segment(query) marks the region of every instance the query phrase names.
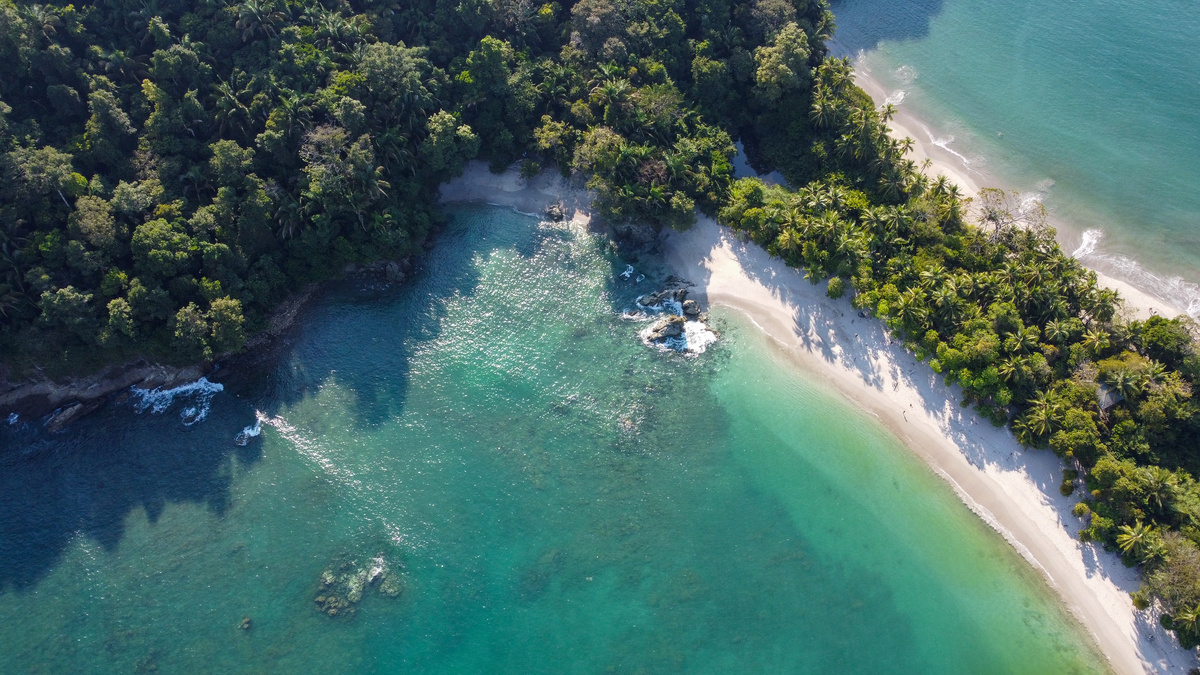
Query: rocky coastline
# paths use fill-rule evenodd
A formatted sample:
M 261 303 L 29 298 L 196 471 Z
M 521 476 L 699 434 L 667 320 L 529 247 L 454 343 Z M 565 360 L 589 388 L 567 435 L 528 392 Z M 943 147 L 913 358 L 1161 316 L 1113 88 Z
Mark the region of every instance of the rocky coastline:
M 180 366 L 165 365 L 140 357 L 124 364 L 108 366 L 98 372 L 86 375 L 55 378 L 37 376 L 16 382 L 10 381 L 6 373 L 0 372 L 0 421 L 39 420 L 47 431 L 55 433 L 133 388 L 149 390 L 166 390 L 196 381 L 203 377 L 219 381 L 223 375 L 269 359 L 278 341 L 294 326 L 299 315 L 318 297 L 326 282 L 315 282 L 307 285 L 281 303 L 270 316 L 265 328 L 251 335 L 240 353 L 222 355 L 210 362 Z M 364 265 L 347 265 L 339 279 L 361 278 L 378 280 L 388 283 L 402 283 L 412 272 L 414 264 L 412 257 L 398 260 L 386 260 Z
M 142 357 L 86 375 L 55 378 L 40 376 L 10 382 L 8 374 L 0 370 L 0 421 L 37 420 L 51 433 L 59 431 L 131 389 L 166 390 L 207 377 L 215 382 L 268 361 L 281 341 L 306 307 L 310 306 L 328 282 L 313 282 L 298 290 L 276 308 L 264 328 L 250 336 L 240 353 L 222 355 L 210 362 L 180 366 L 163 365 Z M 687 289 L 679 286 L 681 279 L 668 279 L 668 289 L 640 297 L 638 307 L 649 315 L 662 315 L 638 335 L 648 345 L 685 354 L 699 353 L 717 335 L 708 330 L 707 317 L 694 300 L 686 299 Z M 586 208 L 591 196 L 577 191 L 554 189 L 545 191 L 527 186 L 514 194 L 521 198 L 515 201 L 504 199 L 502 205 L 539 212 L 549 221 L 564 221 L 584 208 L 590 230 L 601 232 L 633 258 L 657 253 L 659 229 L 643 224 L 606 224 L 594 218 Z M 391 284 L 402 283 L 413 273 L 416 257 L 347 265 L 336 280 L 367 279 Z M 456 181 L 443 186 L 443 202 L 482 201 L 481 195 L 457 193 L 455 188 L 463 184 Z M 698 349 L 688 348 L 689 335 L 704 334 Z M 501 175 L 491 174 L 487 177 L 502 182 L 511 179 L 511 171 Z M 424 247 L 427 251 L 436 239 L 436 231 L 430 233 Z M 476 166 L 467 173 L 482 174 Z

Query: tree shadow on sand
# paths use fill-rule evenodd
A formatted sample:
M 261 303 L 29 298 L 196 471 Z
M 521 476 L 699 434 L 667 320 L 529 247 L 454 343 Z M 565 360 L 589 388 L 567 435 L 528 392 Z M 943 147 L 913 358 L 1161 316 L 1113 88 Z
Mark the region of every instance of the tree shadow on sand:
M 991 423 L 960 403 L 963 397 L 960 386 L 946 386 L 941 377 L 904 348 L 902 343 L 889 334 L 882 320 L 860 314 L 847 299 L 835 300 L 821 298 L 815 303 L 810 296 L 797 294 L 791 287 L 803 272 L 787 268 L 752 242 L 745 241 L 726 228 L 713 228 L 703 241 L 705 247 L 727 246 L 745 273 L 791 309 L 788 328 L 799 344 L 794 349 L 819 357 L 825 362 L 853 373 L 866 386 L 887 395 L 902 388 L 919 391 L 921 400 L 911 410 L 902 410 L 904 423 L 916 422 L 922 414 L 933 420 L 941 433 L 953 441 L 966 460 L 976 468 L 994 473 L 1015 473 L 1036 487 L 1035 500 L 1052 511 L 1059 526 L 1076 538 L 1083 522 L 1071 512 L 1079 495 L 1064 496 L 1060 491 L 1063 463 L 1049 451 L 1019 448 L 1009 430 L 990 429 Z M 1076 542 L 1073 552 L 1062 552 L 1069 558 L 1077 555 L 1087 576 L 1105 579 L 1127 594 L 1141 585 L 1137 570 L 1125 567 L 1118 556 L 1095 543 Z M 1154 612 L 1137 612 L 1134 618 L 1139 630 L 1135 638 L 1139 652 L 1149 661 L 1160 657 L 1160 645 L 1170 653 L 1174 638 L 1156 624 Z M 712 274 L 705 269 L 695 269 L 690 281 L 701 289 L 709 285 Z M 902 425 L 896 432 L 903 437 Z M 896 410 L 904 406 L 897 400 Z

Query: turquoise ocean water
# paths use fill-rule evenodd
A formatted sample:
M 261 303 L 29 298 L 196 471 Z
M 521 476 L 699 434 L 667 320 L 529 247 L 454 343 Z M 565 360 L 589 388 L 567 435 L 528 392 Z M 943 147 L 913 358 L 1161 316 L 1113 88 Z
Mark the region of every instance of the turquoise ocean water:
M 927 122 L 928 135 L 961 155 L 995 184 L 1043 196 L 1069 253 L 1086 244 L 1080 255 L 1090 265 L 1166 297 L 1197 316 L 1200 310 L 1200 157 L 1200 5 L 1176 0 L 1069 2 L 1039 0 L 833 0 L 838 27 L 835 49 L 855 56 L 859 67 L 886 88 L 892 101 Z
M 694 359 L 653 351 L 635 337 L 642 324 L 621 317 L 642 289 L 615 277 L 625 266 L 601 239 L 500 209 L 462 207 L 412 284 L 399 288 L 354 283 L 332 289 L 303 317 L 298 331 L 263 372 L 235 374 L 206 402 L 194 393 L 137 413 L 135 400 L 115 403 L 52 438 L 21 422 L 0 430 L 0 672 L 10 672 L 851 673 L 1091 673 L 1105 669 L 1082 632 L 1036 573 L 918 460 L 870 418 L 801 376 L 763 336 L 732 314 L 717 313 L 722 340 Z M 355 580 L 379 576 L 333 618 L 318 610 L 352 594 Z M 258 419 L 262 433 L 240 448 L 234 438 Z M 207 405 L 206 418 L 184 425 Z

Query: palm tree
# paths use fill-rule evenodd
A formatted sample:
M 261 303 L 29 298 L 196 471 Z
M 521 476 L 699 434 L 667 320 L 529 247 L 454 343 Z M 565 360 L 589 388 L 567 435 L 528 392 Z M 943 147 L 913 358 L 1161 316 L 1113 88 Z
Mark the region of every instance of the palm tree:
M 1012 332 L 1009 336 L 1005 343 L 1006 348 L 1011 352 L 1028 353 L 1037 347 L 1039 334 L 1037 327 L 1035 326 Z
M 1023 417 L 1014 421 L 1012 427 L 1016 438 L 1023 446 L 1032 447 L 1036 445 L 1037 441 L 1037 434 L 1035 434 L 1027 418 Z
M 182 194 L 186 198 L 189 191 L 193 192 L 197 202 L 200 201 L 201 190 L 207 187 L 208 182 L 200 164 L 192 164 L 188 171 L 179 176 L 178 180 L 183 185 Z
M 1039 391 L 1035 397 L 1027 402 L 1029 407 L 1025 417 L 1026 424 L 1031 432 L 1038 438 L 1047 438 L 1061 427 L 1059 418 L 1062 410 L 1062 401 L 1050 400 L 1045 391 Z
M 229 132 L 235 132 L 244 139 L 248 139 L 251 135 L 250 120 L 250 109 L 239 99 L 245 94 L 245 90 L 238 92 L 226 80 L 216 84 L 214 98 L 214 118 L 218 124 L 218 131 L 222 136 Z
M 36 30 L 38 30 L 48 39 L 57 34 L 57 28 L 62 27 L 62 20 L 54 11 L 52 7 L 39 4 L 35 4 L 28 7 L 25 12 L 27 18 Z
M 1044 331 L 1046 338 L 1053 344 L 1057 345 L 1061 344 L 1070 337 L 1070 331 L 1066 321 L 1056 320 L 1049 321 L 1045 324 Z
M 833 102 L 823 95 L 819 93 L 814 97 L 810 113 L 810 119 L 817 128 L 828 128 L 832 123 L 835 116 L 836 108 Z
M 118 76 L 122 79 L 139 82 L 149 76 L 145 56 L 136 57 L 128 55 L 125 51 L 115 50 L 105 52 L 99 51 L 100 62 L 104 68 L 105 73 L 114 77 Z M 100 50 L 97 46 L 93 49 Z
M 802 246 L 803 240 L 793 228 L 783 228 L 778 237 L 776 242 L 781 252 L 788 253 L 794 252 Z
M 308 104 L 305 96 L 293 91 L 288 90 L 282 93 L 278 104 L 273 112 L 277 112 L 279 121 L 283 131 L 289 138 L 300 132 L 307 131 L 312 125 L 312 109 Z
M 1152 383 L 1161 383 L 1167 372 L 1166 366 L 1159 361 L 1151 359 L 1148 366 L 1144 369 L 1143 374 L 1146 386 Z
M 920 271 L 921 286 L 927 289 L 940 286 L 946 278 L 946 270 L 939 264 L 935 264 Z
M 1131 401 L 1141 393 L 1142 389 L 1142 384 L 1141 379 L 1138 374 L 1127 368 L 1123 368 L 1110 373 L 1106 379 L 1107 383 L 1123 397 L 1126 401 Z
M 1001 361 L 997 368 L 997 372 L 1006 382 L 1010 382 L 1021 373 L 1026 357 L 1018 355 L 1009 357 Z
M 1081 342 L 1085 349 L 1086 349 L 1094 355 L 1098 355 L 1110 346 L 1109 334 L 1100 327 L 1095 327 L 1086 331 Z
M 1200 622 L 1200 606 L 1195 607 L 1178 611 L 1172 616 L 1172 627 L 1178 633 L 1184 633 L 1192 636 L 1196 635 L 1197 629 Z
M 886 197 L 893 199 L 899 199 L 904 195 L 908 188 L 908 176 L 903 169 L 893 168 L 886 169 L 880 177 L 879 182 L 879 186 Z
M 1138 554 L 1147 543 L 1152 536 L 1154 531 L 1152 526 L 1148 526 L 1137 520 L 1134 526 L 1122 525 L 1119 529 L 1119 533 L 1116 538 L 1117 546 L 1125 553 Z
M 306 220 L 302 205 L 290 196 L 285 194 L 275 214 L 279 226 L 276 233 L 280 240 L 288 240 L 293 238 L 303 230 Z
M 274 27 L 276 23 L 286 20 L 286 14 L 276 8 L 273 0 L 245 0 L 238 8 L 238 19 L 236 23 L 236 28 L 242 31 L 242 38 L 244 42 L 248 41 L 256 35 L 261 33 L 264 37 L 275 37 L 277 33 Z
M 812 35 L 820 45 L 833 38 L 832 37 L 836 28 L 833 11 L 826 9 L 821 11 L 821 15 L 814 24 Z
M 1152 465 L 1140 469 L 1141 482 L 1146 494 L 1147 505 L 1154 504 L 1160 512 L 1174 500 L 1179 483 L 1179 479 L 1176 474 L 1161 466 Z

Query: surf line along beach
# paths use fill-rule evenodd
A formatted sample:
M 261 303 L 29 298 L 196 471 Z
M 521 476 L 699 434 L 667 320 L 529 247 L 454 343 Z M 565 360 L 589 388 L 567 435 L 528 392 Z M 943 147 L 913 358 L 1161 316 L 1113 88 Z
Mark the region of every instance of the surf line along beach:
M 1136 570 L 1123 567 L 1118 557 L 1077 539 L 1080 521 L 1070 513 L 1076 499 L 1059 494 L 1063 465 L 1051 452 L 1023 449 L 1007 429 L 997 428 L 960 405 L 957 389 L 945 386 L 934 372 L 890 339 L 879 320 L 859 316 L 846 299 L 832 300 L 824 296 L 824 285 L 811 284 L 803 275 L 709 218 L 702 217 L 687 231 L 662 234 L 662 260 L 678 276 L 694 284 L 693 298 L 743 313 L 775 342 L 783 354 L 804 371 L 828 382 L 858 406 L 872 414 L 952 486 L 963 502 L 995 529 L 1037 569 L 1093 637 L 1117 673 L 1184 672 L 1200 663 L 1157 623 L 1157 617 L 1135 609 L 1129 596 L 1140 584 Z M 482 202 L 536 214 L 559 202 L 581 226 L 590 222 L 590 196 L 547 172 L 527 181 L 514 170 L 492 175 L 483 163 L 473 162 L 461 176 L 442 186 L 441 202 Z
M 937 138 L 925 121 L 909 112 L 903 107 L 899 107 L 888 125 L 891 136 L 898 139 L 912 138 L 913 144 L 908 157 L 923 167 L 923 172 L 932 179 L 942 174 L 959 187 L 964 196 L 972 197 L 978 194 L 982 187 L 1009 187 L 998 183 L 991 175 L 970 164 L 965 157 L 951 149 L 947 143 Z M 1100 285 L 1117 291 L 1125 301 L 1125 310 L 1130 318 L 1144 320 L 1155 314 L 1171 317 L 1189 313 L 1185 303 L 1176 302 L 1146 289 L 1104 273 L 1088 264 L 1088 258 L 1077 253 L 1084 265 L 1096 273 Z M 854 82 L 876 101 L 887 101 L 890 93 L 867 71 L 856 67 Z M 1068 231 L 1064 223 L 1055 222 L 1054 214 L 1050 214 L 1049 224 L 1059 229 L 1062 244 L 1061 232 Z

